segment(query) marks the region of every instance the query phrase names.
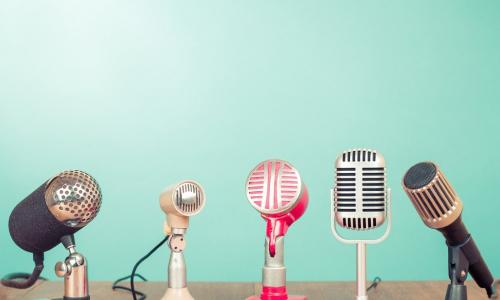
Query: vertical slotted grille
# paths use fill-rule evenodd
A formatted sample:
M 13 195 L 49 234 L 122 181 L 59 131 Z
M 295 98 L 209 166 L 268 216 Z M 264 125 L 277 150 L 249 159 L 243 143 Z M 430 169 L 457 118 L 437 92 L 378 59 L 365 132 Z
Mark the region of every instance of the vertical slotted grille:
M 246 186 L 247 192 L 247 196 L 252 206 L 261 212 L 274 213 L 284 211 L 293 206 L 299 197 L 301 192 L 301 180 L 298 171 L 292 165 L 285 161 L 279 160 L 269 160 L 261 163 L 249 173 Z
M 203 205 L 204 197 L 203 191 L 200 186 L 191 182 L 187 182 L 180 185 L 176 188 L 175 195 L 175 203 L 177 208 L 184 213 L 189 214 L 193 214 L 199 211 Z
M 429 184 L 422 188 L 418 189 L 410 189 L 403 185 L 404 189 L 420 215 L 428 226 L 435 228 L 440 228 L 447 225 L 451 215 L 456 214 L 460 214 L 462 209 L 462 204 L 456 193 L 440 170 L 438 170 L 434 179 Z
M 373 228 L 382 224 L 385 218 L 386 194 L 386 185 L 385 162 L 382 156 L 371 150 L 363 149 L 345 151 L 337 160 L 336 165 L 336 184 L 334 192 L 334 209 L 336 216 L 337 223 L 342 226 L 351 229 L 361 230 Z
M 374 151 L 364 149 L 360 149 L 358 150 L 353 150 L 347 151 L 342 154 L 342 161 L 345 162 L 375 162 L 377 158 L 377 153 Z

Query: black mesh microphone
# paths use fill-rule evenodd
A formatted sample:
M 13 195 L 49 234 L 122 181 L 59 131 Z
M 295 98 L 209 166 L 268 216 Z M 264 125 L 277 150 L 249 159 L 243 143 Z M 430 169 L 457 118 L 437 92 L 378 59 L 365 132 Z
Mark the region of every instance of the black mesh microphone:
M 7 286 L 17 288 L 27 288 L 33 285 L 36 281 L 43 268 L 43 253 L 53 248 L 61 242 L 73 243 L 71 236 L 86 225 L 95 217 L 99 210 L 101 202 L 101 192 L 96 180 L 86 173 L 77 170 L 62 172 L 43 184 L 18 204 L 13 210 L 9 219 L 9 232 L 14 242 L 25 251 L 33 253 L 36 266 L 34 272 L 27 281 L 21 281 L 4 279 L 1 283 Z
M 429 227 L 440 231 L 444 236 L 449 247 L 458 247 L 468 261 L 468 271 L 479 286 L 485 289 L 490 297 L 494 292 L 494 279 L 469 232 L 462 221 L 461 215 L 463 208 L 462 202 L 436 163 L 428 162 L 423 162 L 415 165 L 408 170 L 403 179 L 403 187 L 424 223 Z

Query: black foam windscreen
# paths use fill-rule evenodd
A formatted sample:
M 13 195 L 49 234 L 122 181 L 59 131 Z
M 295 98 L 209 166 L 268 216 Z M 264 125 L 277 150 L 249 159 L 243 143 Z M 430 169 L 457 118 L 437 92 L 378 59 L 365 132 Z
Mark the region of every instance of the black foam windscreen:
M 404 184 L 407 188 L 412 189 L 419 189 L 427 185 L 435 178 L 437 171 L 437 166 L 430 162 L 423 162 L 415 165 L 410 168 L 405 175 L 404 180 Z
M 37 189 L 18 204 L 11 213 L 9 220 L 9 229 L 11 237 L 18 246 L 26 251 L 33 253 L 42 253 L 51 249 L 60 243 L 61 237 L 77 232 L 80 228 L 66 226 L 55 218 L 48 209 L 45 199 L 46 182 Z

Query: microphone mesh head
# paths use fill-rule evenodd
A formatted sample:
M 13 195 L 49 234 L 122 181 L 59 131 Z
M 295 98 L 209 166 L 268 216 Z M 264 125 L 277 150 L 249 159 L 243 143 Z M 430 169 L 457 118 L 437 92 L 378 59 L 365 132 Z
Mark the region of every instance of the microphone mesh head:
M 183 181 L 176 186 L 173 196 L 174 197 L 173 202 L 176 209 L 180 213 L 185 216 L 193 216 L 201 211 L 205 204 L 205 194 L 203 188 L 197 182 L 193 181 Z
M 365 230 L 379 227 L 385 221 L 386 201 L 386 176 L 385 161 L 382 155 L 376 151 L 365 149 L 356 149 L 343 152 L 336 160 L 336 183 L 334 191 L 334 205 L 335 221 L 341 226 L 345 228 L 359 230 Z
M 289 163 L 285 161 L 276 159 L 272 160 L 267 160 L 260 163 L 250 172 L 246 182 L 246 191 L 247 197 L 251 205 L 261 213 L 271 215 L 288 213 L 294 207 L 301 195 L 302 191 L 302 183 L 299 172 Z
M 56 219 L 67 226 L 79 228 L 83 227 L 94 219 L 100 208 L 102 196 L 100 188 L 95 179 L 88 174 L 84 172 L 76 170 L 66 171 L 59 174 L 48 181 L 45 195 L 45 199 L 48 209 Z
M 423 162 L 415 165 L 408 170 L 403 179 L 403 187 L 424 223 L 429 227 L 437 229 L 445 227 L 449 225 L 459 217 L 463 209 L 462 202 L 446 178 L 437 165 L 431 162 Z

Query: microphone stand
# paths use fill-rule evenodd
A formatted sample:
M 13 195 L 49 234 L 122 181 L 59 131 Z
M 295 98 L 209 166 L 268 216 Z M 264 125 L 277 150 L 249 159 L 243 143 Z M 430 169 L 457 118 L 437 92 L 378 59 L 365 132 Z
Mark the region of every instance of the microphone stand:
M 448 248 L 448 268 L 450 283 L 448 286 L 446 295 L 445 300 L 467 300 L 467 289 L 464 283 L 466 282 L 469 266 L 469 261 L 463 252 L 463 248 L 471 239 L 470 235 L 462 244 L 455 246 L 451 246 L 447 244 Z
M 172 233 L 168 240 L 168 245 L 170 249 L 170 257 L 168 267 L 168 287 L 162 299 L 163 300 L 194 300 L 187 287 L 187 278 L 185 261 L 183 254 L 186 244 L 184 236 L 187 229 L 172 228 Z
M 376 244 L 380 243 L 385 240 L 388 236 L 391 229 L 391 189 L 387 189 L 387 207 L 386 211 L 387 223 L 386 231 L 384 233 L 380 238 L 373 240 L 348 240 L 344 238 L 338 233 L 336 225 L 334 218 L 331 218 L 331 225 L 332 231 L 336 239 L 343 243 L 348 244 L 357 244 L 357 291 L 356 300 L 368 300 L 366 288 L 366 244 Z M 333 194 L 334 190 L 331 191 L 332 205 L 332 210 L 334 209 Z
M 90 300 L 88 288 L 87 263 L 85 257 L 75 250 L 75 242 L 73 234 L 69 235 L 65 235 L 60 239 L 65 248 L 69 251 L 69 255 L 64 262 L 58 261 L 55 266 L 55 272 L 58 277 L 64 277 L 64 295 L 63 300 Z
M 286 268 L 284 264 L 284 236 L 277 236 L 275 244 L 275 255 L 271 256 L 269 249 L 270 242 L 269 237 L 266 237 L 265 242 L 265 261 L 262 270 L 262 290 L 260 296 L 251 296 L 246 299 L 249 300 L 307 300 L 307 297 L 295 295 L 288 295 L 286 285 Z

